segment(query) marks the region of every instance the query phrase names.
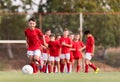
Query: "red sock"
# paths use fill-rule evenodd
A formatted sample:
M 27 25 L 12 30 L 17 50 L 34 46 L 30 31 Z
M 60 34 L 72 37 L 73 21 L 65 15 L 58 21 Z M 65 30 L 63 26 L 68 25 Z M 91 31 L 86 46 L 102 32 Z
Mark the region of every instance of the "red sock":
M 41 73 L 40 65 L 41 67 L 41 63 L 40 60 L 36 60 L 37 64 L 36 62 L 37 66 L 37 68 L 35 69 L 40 70 Z
M 80 65 L 77 65 L 77 69 L 76 72 L 79 72 L 80 70 Z
M 65 72 L 64 71 L 64 68 L 65 64 L 61 64 L 61 73 Z
M 35 62 L 32 62 L 31 65 L 33 69 L 33 73 L 36 73 L 37 71 Z
M 85 64 L 85 73 L 88 73 L 88 64 Z
M 46 70 L 46 65 L 43 65 L 43 68 L 42 70 L 45 74 Z
M 39 60 L 36 61 L 40 64 L 38 65 L 41 65 L 41 61 Z
M 36 66 L 36 72 L 38 72 L 39 68 L 38 69 L 38 65 L 34 65 Z
M 53 70 L 54 74 L 56 70 L 56 66 L 54 66 Z
M 98 68 L 93 64 L 89 64 L 89 66 L 95 70 Z
M 48 72 L 51 73 L 51 65 L 48 65 Z
M 67 71 L 70 72 L 70 63 L 67 63 Z

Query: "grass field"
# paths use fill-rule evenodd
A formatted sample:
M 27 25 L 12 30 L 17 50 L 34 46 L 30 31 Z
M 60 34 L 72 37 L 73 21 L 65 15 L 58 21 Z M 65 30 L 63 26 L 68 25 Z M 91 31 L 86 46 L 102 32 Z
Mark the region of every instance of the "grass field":
M 30 75 L 26 75 L 22 73 L 19 71 L 0 71 L 0 82 L 120 82 L 120 72 L 100 72 L 97 74 L 96 74 L 93 72 L 91 72 L 87 74 L 80 72 L 82 73 L 74 73 L 66 74 L 68 73 L 60 74 L 45 74 L 41 73 Z

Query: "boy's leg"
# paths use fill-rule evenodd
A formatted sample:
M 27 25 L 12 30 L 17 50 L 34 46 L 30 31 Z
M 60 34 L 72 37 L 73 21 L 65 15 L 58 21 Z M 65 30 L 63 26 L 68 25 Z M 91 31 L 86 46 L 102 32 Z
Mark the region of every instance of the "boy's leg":
M 67 70 L 69 74 L 70 71 L 70 53 L 68 53 L 65 55 L 67 64 Z
M 59 57 L 55 57 L 55 58 L 57 69 L 58 74 L 60 71 L 60 58 Z

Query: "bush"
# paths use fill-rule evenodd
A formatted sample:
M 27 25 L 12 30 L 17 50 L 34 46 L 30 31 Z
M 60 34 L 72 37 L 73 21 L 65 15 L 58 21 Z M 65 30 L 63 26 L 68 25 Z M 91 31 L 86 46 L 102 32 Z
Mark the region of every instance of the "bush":
M 120 61 L 119 63 L 120 59 L 120 50 L 118 49 L 110 49 L 112 50 L 108 50 L 107 53 L 106 58 L 105 59 L 107 60 L 105 60 L 107 64 L 108 64 L 115 67 L 120 67 Z

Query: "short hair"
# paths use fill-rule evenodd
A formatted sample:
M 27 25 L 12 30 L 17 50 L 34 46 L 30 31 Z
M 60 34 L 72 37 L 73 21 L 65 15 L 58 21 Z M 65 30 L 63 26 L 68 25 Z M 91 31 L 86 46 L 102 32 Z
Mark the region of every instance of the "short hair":
M 46 27 L 45 32 L 50 31 L 52 30 L 48 28 L 47 29 Z
M 84 33 L 84 35 L 87 35 L 91 33 L 89 30 L 86 30 Z
M 60 33 L 57 33 L 56 36 L 61 36 Z
M 76 33 L 73 35 L 80 35 L 80 33 Z
M 29 19 L 28 22 L 32 21 L 36 22 L 36 19 L 33 17 Z
M 51 37 L 55 37 L 55 34 L 53 33 L 49 36 Z
M 69 31 L 68 28 L 64 28 L 64 31 Z

